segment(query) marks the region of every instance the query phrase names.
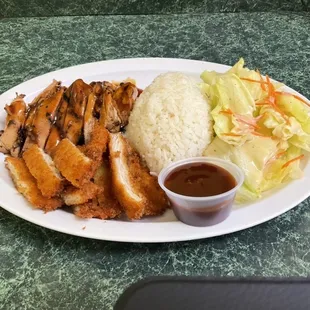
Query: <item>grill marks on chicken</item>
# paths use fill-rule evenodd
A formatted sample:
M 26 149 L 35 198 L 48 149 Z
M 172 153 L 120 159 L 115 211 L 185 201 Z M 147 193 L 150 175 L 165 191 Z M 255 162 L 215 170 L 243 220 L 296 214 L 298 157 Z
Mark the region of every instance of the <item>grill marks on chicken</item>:
M 146 215 L 161 215 L 168 206 L 167 198 L 159 186 L 155 177 L 151 176 L 149 170 L 143 163 L 139 155 L 119 131 L 126 126 L 135 100 L 141 92 L 130 80 L 124 83 L 94 82 L 87 84 L 79 78 L 68 88 L 63 87 L 59 81 L 54 81 L 27 106 L 24 101 L 24 95 L 17 96 L 10 105 L 5 106 L 7 114 L 5 128 L 0 133 L 0 152 L 13 156 L 6 158 L 6 166 L 18 191 L 35 207 L 49 212 L 65 205 L 71 206 L 75 215 L 84 218 L 95 218 L 106 219 L 115 218 L 125 212 L 130 219 L 138 219 Z

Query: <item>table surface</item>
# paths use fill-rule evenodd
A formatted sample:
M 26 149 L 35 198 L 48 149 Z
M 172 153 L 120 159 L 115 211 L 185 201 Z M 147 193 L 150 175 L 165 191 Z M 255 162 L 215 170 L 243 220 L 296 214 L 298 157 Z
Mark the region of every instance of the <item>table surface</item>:
M 133 282 L 146 276 L 161 275 L 255 276 L 307 276 L 310 269 L 310 198 L 292 210 L 269 222 L 244 231 L 216 238 L 182 243 L 156 244 L 127 244 L 90 240 L 61 234 L 28 223 L 0 209 L 0 309 L 111 309 L 121 292 Z M 310 13 L 274 13 L 234 13 L 197 15 L 193 14 L 162 16 L 102 16 L 0 19 L 0 93 L 28 79 L 47 72 L 72 65 L 102 60 L 129 57 L 176 57 L 203 60 L 231 65 L 242 55 L 250 66 L 258 68 L 300 92 L 309 98 L 310 52 Z

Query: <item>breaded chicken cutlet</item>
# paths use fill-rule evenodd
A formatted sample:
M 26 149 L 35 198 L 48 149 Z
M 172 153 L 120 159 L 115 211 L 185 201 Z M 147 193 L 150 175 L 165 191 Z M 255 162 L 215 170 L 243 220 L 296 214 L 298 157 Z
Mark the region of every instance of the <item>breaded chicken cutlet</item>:
M 61 173 L 70 183 L 76 187 L 80 188 L 84 185 L 87 184 L 94 175 L 95 171 L 94 162 L 89 158 L 82 153 L 69 139 L 65 138 L 59 143 L 53 152 L 52 157 L 56 167 Z
M 144 216 L 162 214 L 169 205 L 165 194 L 160 188 L 155 177 L 151 176 L 148 169 L 143 163 L 139 155 L 119 131 L 128 123 L 128 119 L 134 103 L 139 94 L 139 89 L 129 81 L 124 83 L 95 82 L 90 85 L 79 79 L 72 83 L 69 88 L 63 87 L 60 82 L 55 81 L 33 100 L 27 109 L 22 96 L 16 98 L 15 106 L 21 108 L 12 114 L 15 118 L 20 117 L 16 123 L 10 122 L 10 129 L 14 134 L 9 142 L 16 147 L 15 155 L 23 158 L 6 158 L 6 165 L 18 191 L 35 207 L 48 212 L 64 205 L 70 206 L 78 217 L 107 219 L 119 217 L 124 211 L 129 219 L 138 219 Z M 0 146 L 0 152 L 13 155 L 12 147 L 4 147 L 2 142 Z M 0 132 L 0 143 L 2 136 L 10 131 Z
M 66 205 L 70 206 L 73 205 L 77 205 L 85 203 L 94 198 L 99 194 L 101 194 L 104 190 L 103 188 L 91 182 L 89 182 L 82 187 L 84 188 L 77 188 L 73 186 L 68 186 L 64 191 L 62 194 L 62 197 Z
M 121 133 L 110 134 L 109 151 L 110 149 L 110 159 L 112 175 L 112 182 L 114 193 L 127 215 L 131 219 L 139 219 L 143 216 L 148 215 L 160 215 L 168 208 L 168 201 L 166 196 L 159 186 L 156 177 L 150 175 L 148 168 L 143 164 L 139 155 L 130 145 Z
M 61 207 L 64 204 L 60 198 L 47 198 L 43 196 L 37 185 L 36 179 L 32 176 L 25 163 L 23 159 L 19 158 L 7 157 L 5 161 L 6 166 L 17 189 L 35 208 L 41 209 L 45 211 L 51 211 Z
M 107 130 L 96 120 L 93 125 L 93 129 L 91 133 L 89 134 L 89 138 L 88 142 L 84 145 L 80 147 L 79 147 L 82 152 L 96 163 L 100 163 L 102 160 L 102 156 L 104 152 L 106 152 L 108 145 L 109 134 Z
M 23 154 L 23 158 L 30 172 L 34 177 L 37 181 L 38 187 L 42 193 L 43 196 L 49 198 L 56 196 L 63 190 L 64 184 L 64 180 L 56 168 L 54 163 L 51 157 L 42 150 L 38 145 L 34 144 L 27 149 Z
M 117 217 L 122 213 L 122 209 L 116 198 L 113 193 L 112 189 L 111 180 L 111 173 L 108 160 L 104 159 L 94 175 L 94 183 L 98 186 L 104 190 L 97 194 L 95 198 L 88 202 L 80 205 L 74 208 L 74 213 L 78 216 L 84 218 L 93 218 L 108 219 Z

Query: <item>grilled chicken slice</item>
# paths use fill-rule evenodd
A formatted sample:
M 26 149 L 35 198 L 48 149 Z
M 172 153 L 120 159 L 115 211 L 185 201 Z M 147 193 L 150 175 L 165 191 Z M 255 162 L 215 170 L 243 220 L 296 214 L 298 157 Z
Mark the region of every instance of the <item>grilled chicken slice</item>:
M 92 90 L 92 87 L 84 82 L 83 80 L 79 79 L 72 83 L 72 84 L 67 90 L 65 94 L 69 100 L 69 104 L 64 124 L 64 134 L 73 144 L 77 144 L 81 136 L 84 120 L 84 115 L 88 99 L 89 96 Z
M 64 137 L 63 128 L 66 115 L 68 106 L 68 101 L 63 97 L 61 101 L 60 106 L 57 113 L 54 124 L 53 124 L 47 141 L 45 147 L 45 151 L 49 154 L 53 153 L 52 152 L 58 144 Z
M 43 100 L 44 100 L 50 97 L 55 94 L 57 90 L 59 90 L 61 83 L 61 82 L 54 80 L 53 81 L 50 85 L 49 85 L 40 93 L 35 97 L 29 105 L 28 107 L 27 116 L 25 123 L 25 134 L 26 138 L 27 136 L 30 132 L 32 130 L 32 126 L 36 113 L 37 108 Z
M 36 144 L 41 148 L 44 148 L 45 144 L 50 133 L 51 128 L 53 123 L 65 89 L 66 88 L 62 87 L 55 93 L 49 97 L 41 101 L 36 109 L 36 110 L 31 126 L 27 126 L 27 135 L 23 150 L 24 151 L 28 149 L 31 145 Z
M 97 121 L 95 117 L 94 116 L 94 112 L 96 101 L 96 97 L 94 93 L 91 93 L 88 98 L 87 104 L 84 116 L 84 126 L 83 130 L 84 134 L 84 141 L 86 145 L 90 140 L 91 138 L 91 133 L 92 133 L 94 129 L 95 123 Z
M 61 86 L 61 82 L 59 81 L 53 80 L 53 82 L 45 88 L 42 92 L 37 95 L 29 105 L 30 108 L 36 105 L 42 101 L 48 98 L 54 94 L 59 88 Z
M 121 133 L 110 134 L 109 150 L 110 152 L 110 159 L 112 174 L 112 182 L 114 193 L 116 197 L 130 219 L 138 219 L 145 215 L 160 215 L 168 208 L 168 201 L 166 196 L 159 186 L 156 177 L 150 175 L 149 171 L 146 166 L 144 166 L 141 159 L 136 151 L 130 146 L 129 142 L 125 139 Z
M 10 153 L 14 157 L 18 157 L 22 146 L 23 140 L 23 128 L 26 117 L 26 105 L 23 99 L 26 96 L 22 95 L 18 95 L 12 102 L 10 105 L 5 106 L 6 113 L 7 111 L 6 124 L 4 130 L 0 136 L 0 152 L 6 154 Z
M 135 101 L 138 96 L 138 89 L 135 85 L 130 82 L 126 82 L 128 83 L 121 83 L 119 88 L 114 92 L 113 97 L 114 100 L 116 104 L 116 108 L 118 113 L 118 115 L 121 120 L 121 127 L 125 127 L 128 123 L 129 116 L 132 109 Z
M 98 120 L 100 117 L 100 113 L 102 105 L 102 103 L 103 97 L 102 99 L 103 91 L 103 83 L 101 82 L 92 82 L 90 85 L 92 86 L 94 95 L 95 95 L 95 104 L 93 114 Z
M 118 114 L 115 101 L 113 99 L 113 91 L 110 87 L 106 87 L 103 94 L 103 102 L 100 114 L 100 124 L 102 125 L 111 132 L 116 133 L 114 132 L 119 132 L 121 127 L 121 119 Z

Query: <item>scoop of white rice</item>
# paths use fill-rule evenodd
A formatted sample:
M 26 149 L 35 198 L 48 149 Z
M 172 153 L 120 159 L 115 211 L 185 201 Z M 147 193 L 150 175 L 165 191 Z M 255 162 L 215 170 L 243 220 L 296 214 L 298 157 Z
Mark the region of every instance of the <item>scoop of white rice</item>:
M 157 173 L 168 164 L 174 161 L 191 157 L 200 156 L 209 144 L 212 136 L 212 127 L 209 104 L 206 97 L 201 92 L 197 84 L 192 78 L 180 73 L 172 72 L 160 75 L 147 87 L 136 101 L 132 112 L 129 119 L 129 123 L 126 130 L 126 135 L 129 140 L 145 160 L 150 170 Z

